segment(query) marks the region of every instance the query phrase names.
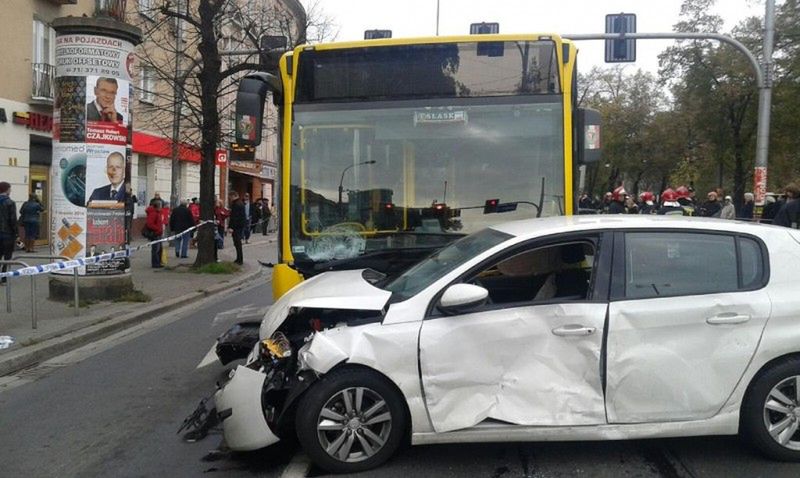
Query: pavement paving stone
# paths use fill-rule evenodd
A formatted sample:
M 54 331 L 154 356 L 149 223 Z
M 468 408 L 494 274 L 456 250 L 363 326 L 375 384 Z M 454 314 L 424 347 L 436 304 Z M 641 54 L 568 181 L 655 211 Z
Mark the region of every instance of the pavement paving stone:
M 151 300 L 147 302 L 122 302 L 102 301 L 81 306 L 79 316 L 74 316 L 74 309 L 69 304 L 48 300 L 48 274 L 35 276 L 36 288 L 37 329 L 32 328 L 31 305 L 31 279 L 27 277 L 11 279 L 11 314 L 6 309 L 6 286 L 0 287 L 0 336 L 11 336 L 15 340 L 11 346 L 0 350 L 0 376 L 15 370 L 31 360 L 37 361 L 65 351 L 61 349 L 82 345 L 121 328 L 210 295 L 234 288 L 249 280 L 266 280 L 258 260 L 274 262 L 277 249 L 275 233 L 264 236 L 255 233 L 244 247 L 244 264 L 239 272 L 232 274 L 199 274 L 191 271 L 197 249 L 190 249 L 189 258 L 175 258 L 174 248 L 169 248 L 167 266 L 160 269 L 150 268 L 150 248 L 139 249 L 131 258 L 131 273 L 135 289 L 149 296 Z M 219 260 L 229 262 L 235 258 L 235 251 L 229 236 L 223 249 L 219 251 Z M 31 265 L 47 263 L 45 247 L 39 247 L 41 260 L 21 259 Z M 133 242 L 133 246 L 144 244 L 143 240 Z

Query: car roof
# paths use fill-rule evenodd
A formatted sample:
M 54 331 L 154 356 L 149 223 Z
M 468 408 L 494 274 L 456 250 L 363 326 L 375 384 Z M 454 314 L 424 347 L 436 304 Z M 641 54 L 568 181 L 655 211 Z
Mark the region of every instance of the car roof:
M 493 229 L 519 237 L 533 237 L 573 231 L 593 230 L 640 229 L 693 229 L 748 233 L 757 236 L 787 230 L 778 227 L 749 222 L 709 218 L 691 217 L 668 215 L 578 215 L 576 216 L 560 216 L 513 221 L 492 226 Z

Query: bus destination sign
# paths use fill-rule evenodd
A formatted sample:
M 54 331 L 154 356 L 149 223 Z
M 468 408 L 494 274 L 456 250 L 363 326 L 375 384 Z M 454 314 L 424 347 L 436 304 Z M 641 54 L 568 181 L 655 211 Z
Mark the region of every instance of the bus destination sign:
M 468 121 L 467 111 L 414 111 L 414 125 L 423 124 L 446 124 L 461 123 L 466 124 Z

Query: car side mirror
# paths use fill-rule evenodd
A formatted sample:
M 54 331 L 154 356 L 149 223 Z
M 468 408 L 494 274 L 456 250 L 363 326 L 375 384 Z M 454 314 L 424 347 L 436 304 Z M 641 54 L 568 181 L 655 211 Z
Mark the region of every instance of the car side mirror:
M 438 309 L 447 315 L 462 313 L 484 304 L 488 297 L 488 290 L 480 286 L 469 284 L 455 284 L 447 288 L 447 289 L 439 300 Z

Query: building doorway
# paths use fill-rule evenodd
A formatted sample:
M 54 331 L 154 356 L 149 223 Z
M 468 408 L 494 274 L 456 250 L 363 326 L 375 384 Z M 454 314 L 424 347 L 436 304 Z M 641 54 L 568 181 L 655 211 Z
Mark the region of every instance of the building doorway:
M 29 194 L 35 194 L 41 202 L 44 209 L 40 217 L 40 226 L 39 237 L 35 245 L 45 245 L 49 244 L 50 227 L 49 212 L 49 198 L 50 194 L 49 185 L 49 167 L 40 165 L 31 165 L 30 168 Z

